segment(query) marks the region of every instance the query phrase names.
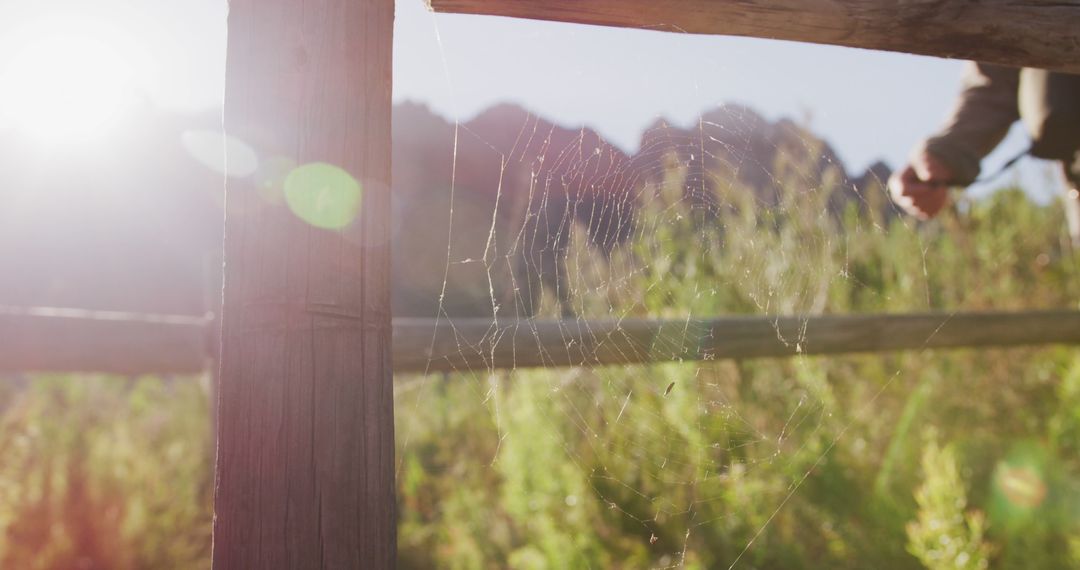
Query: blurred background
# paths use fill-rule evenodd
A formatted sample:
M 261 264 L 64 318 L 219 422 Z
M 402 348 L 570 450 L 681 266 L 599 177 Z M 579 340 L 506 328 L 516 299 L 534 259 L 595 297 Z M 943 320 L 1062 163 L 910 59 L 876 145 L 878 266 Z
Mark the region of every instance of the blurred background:
M 394 314 L 451 319 L 471 316 L 692 318 L 732 314 L 796 315 L 1078 307 L 1080 257 L 1065 236 L 1058 175 L 1049 164 L 1026 158 L 991 184 L 970 189 L 940 218 L 924 224 L 902 217 L 889 204 L 882 185 L 916 141 L 936 130 L 958 91 L 961 62 L 766 40 L 696 36 L 428 13 L 420 0 L 398 0 L 394 58 Z M 400 565 L 405 568 L 1049 568 L 1080 567 L 1080 362 L 1074 349 L 1048 347 L 541 370 L 473 369 L 396 377 Z M 281 184 L 298 165 L 222 132 L 227 7 L 225 1 L 48 1 L 0 5 L 0 305 L 200 316 L 215 313 L 220 296 L 223 207 L 227 179 L 262 175 L 268 199 L 293 205 Z M 209 566 L 213 464 L 211 376 L 6 373 L 0 392 L 0 568 L 196 568 Z M 990 172 L 1027 145 L 1016 129 L 983 166 Z

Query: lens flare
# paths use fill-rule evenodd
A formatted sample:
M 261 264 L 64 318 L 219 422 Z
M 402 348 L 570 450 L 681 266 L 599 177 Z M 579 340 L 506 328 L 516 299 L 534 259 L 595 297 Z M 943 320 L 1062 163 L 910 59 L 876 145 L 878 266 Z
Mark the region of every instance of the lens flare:
M 1048 492 L 1048 487 L 1036 469 L 1029 466 L 1012 466 L 1004 464 L 999 467 L 996 478 L 996 485 L 1006 500 L 1015 507 L 1026 509 L 1034 509 L 1043 504 Z
M 308 163 L 295 169 L 286 177 L 284 185 L 286 201 L 292 211 L 299 217 L 313 226 L 328 229 L 342 229 L 354 221 L 360 209 L 362 190 L 360 183 L 343 169 L 327 163 Z
M 199 130 L 188 130 L 181 134 L 181 143 L 190 156 L 198 162 L 217 173 L 233 178 L 246 178 L 255 172 L 258 168 L 259 164 L 257 155 L 254 149 L 239 139 L 219 131 Z

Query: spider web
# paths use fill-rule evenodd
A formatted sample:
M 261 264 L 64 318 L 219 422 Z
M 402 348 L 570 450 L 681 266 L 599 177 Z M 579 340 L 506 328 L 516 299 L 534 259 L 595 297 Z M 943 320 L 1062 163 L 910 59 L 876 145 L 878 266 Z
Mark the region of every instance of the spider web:
M 659 118 L 643 132 L 638 149 L 628 153 L 587 127 L 563 125 L 512 103 L 487 108 L 466 121 L 447 120 L 421 104 L 406 103 L 395 110 L 395 316 L 435 319 L 425 374 L 398 379 L 400 479 L 422 488 L 423 472 L 452 472 L 469 497 L 403 498 L 404 552 L 413 524 L 468 524 L 440 531 L 444 537 L 470 533 L 478 537 L 474 562 L 487 566 L 732 567 L 777 564 L 797 549 L 830 549 L 829 523 L 802 534 L 797 526 L 819 515 L 821 495 L 838 492 L 816 473 L 830 469 L 830 453 L 863 454 L 869 438 L 896 419 L 868 413 L 903 371 L 897 359 L 845 358 L 846 375 L 823 358 L 717 360 L 697 349 L 708 341 L 701 319 L 735 315 L 808 318 L 815 315 L 933 305 L 925 281 L 925 249 L 917 234 L 888 231 L 896 214 L 884 194 L 882 169 L 855 176 L 846 171 L 834 151 L 805 125 L 788 119 L 771 122 L 746 105 L 717 105 L 685 125 Z M 919 272 L 905 299 L 887 299 L 875 247 L 898 240 Z M 631 342 L 630 325 L 659 318 L 669 323 L 647 343 Z M 775 335 L 798 352 L 808 339 L 805 325 L 794 335 L 776 326 Z M 872 368 L 877 380 L 861 384 L 849 380 Z M 476 519 L 453 514 L 453 509 L 477 508 Z M 600 361 L 601 347 L 615 344 L 619 350 Z M 444 445 L 465 457 L 448 458 Z

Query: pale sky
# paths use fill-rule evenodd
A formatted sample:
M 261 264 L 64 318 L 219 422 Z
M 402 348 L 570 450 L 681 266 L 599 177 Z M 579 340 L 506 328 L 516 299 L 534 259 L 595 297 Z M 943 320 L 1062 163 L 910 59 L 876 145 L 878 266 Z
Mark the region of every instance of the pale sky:
M 880 158 L 898 166 L 914 143 L 939 125 L 957 91 L 961 62 L 916 56 L 769 40 L 687 35 L 486 17 L 430 14 L 421 0 L 398 0 L 395 32 L 394 99 L 424 102 L 449 118 L 465 120 L 495 102 L 517 102 L 536 113 L 567 126 L 588 125 L 628 151 L 635 151 L 641 130 L 661 115 L 684 126 L 709 107 L 725 102 L 743 103 L 774 120 L 784 116 L 808 123 L 816 133 L 830 142 L 853 172 Z M 220 108 L 223 88 L 227 6 L 224 0 L 99 0 L 92 3 L 69 0 L 40 0 L 0 3 L 0 68 L 21 43 L 57 22 L 71 22 L 93 34 L 99 34 L 123 53 L 140 88 L 157 104 L 184 111 Z M 1023 147 L 1022 137 L 1014 137 L 992 163 Z
M 801 122 L 808 119 L 812 130 L 830 143 L 855 175 L 878 158 L 898 168 L 916 142 L 938 128 L 951 106 L 960 85 L 961 61 L 903 54 L 751 38 L 690 35 L 478 16 L 428 13 L 421 0 L 398 0 L 395 34 L 394 100 L 424 101 L 443 115 L 463 120 L 494 103 L 510 100 L 565 125 L 588 125 L 627 151 L 636 151 L 641 131 L 659 116 L 686 126 L 705 110 L 725 102 L 745 104 L 773 120 L 786 116 Z M 988 172 L 1027 146 L 1021 128 L 1016 130 L 985 163 Z M 1042 172 L 1023 164 L 1024 180 L 1043 181 Z M 1012 172 L 994 185 L 1013 181 Z
M 520 102 L 535 112 L 573 124 L 589 124 L 625 149 L 634 150 L 641 130 L 660 115 L 686 125 L 707 108 L 726 102 L 744 103 L 773 119 L 786 116 L 800 120 L 809 114 L 812 128 L 829 140 L 852 167 L 861 168 L 881 156 L 895 163 L 904 157 L 916 139 L 934 129 L 946 112 L 958 85 L 960 62 L 905 55 L 759 39 L 688 35 L 487 17 L 429 14 L 418 0 L 399 0 L 395 34 L 395 98 L 429 101 L 439 111 L 465 119 L 487 105 L 504 100 Z

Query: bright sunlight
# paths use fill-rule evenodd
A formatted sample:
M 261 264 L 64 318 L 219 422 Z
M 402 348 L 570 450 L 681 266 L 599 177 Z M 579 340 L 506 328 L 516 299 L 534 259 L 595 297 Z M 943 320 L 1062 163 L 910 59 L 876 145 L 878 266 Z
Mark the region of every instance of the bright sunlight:
M 0 62 L 0 115 L 0 128 L 11 127 L 40 142 L 51 144 L 91 142 L 100 138 L 123 116 L 133 100 L 134 74 L 132 65 L 119 46 L 105 30 L 94 33 L 84 30 L 53 29 L 44 34 L 33 34 L 34 39 Z

